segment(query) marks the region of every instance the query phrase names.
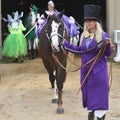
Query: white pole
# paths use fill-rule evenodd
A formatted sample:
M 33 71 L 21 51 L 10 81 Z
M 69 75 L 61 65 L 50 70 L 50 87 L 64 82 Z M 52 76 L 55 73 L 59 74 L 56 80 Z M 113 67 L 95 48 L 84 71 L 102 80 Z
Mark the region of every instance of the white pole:
M 2 28 L 1 21 L 2 23 L 1 19 L 2 20 L 1 7 L 1 0 L 0 1 L 0 61 L 2 58 L 2 36 L 1 31 L 2 33 Z
M 37 23 L 35 23 L 35 25 L 23 36 L 27 37 L 28 34 L 35 28 Z

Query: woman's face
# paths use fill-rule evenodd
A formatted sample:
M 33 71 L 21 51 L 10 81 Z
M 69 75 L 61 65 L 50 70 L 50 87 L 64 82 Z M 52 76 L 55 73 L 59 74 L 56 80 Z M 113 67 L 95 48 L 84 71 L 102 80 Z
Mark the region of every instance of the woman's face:
M 85 24 L 87 29 L 89 30 L 93 30 L 96 29 L 96 21 L 94 20 L 85 20 Z
M 55 10 L 54 9 L 54 4 L 49 4 L 48 6 L 48 10 L 51 11 Z

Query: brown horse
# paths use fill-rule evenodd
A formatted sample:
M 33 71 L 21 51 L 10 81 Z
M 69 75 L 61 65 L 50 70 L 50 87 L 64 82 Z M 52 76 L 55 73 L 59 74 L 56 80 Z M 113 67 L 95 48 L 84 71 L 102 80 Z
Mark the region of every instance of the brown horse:
M 62 114 L 64 113 L 64 109 L 62 107 L 62 94 L 63 84 L 65 81 L 66 76 L 66 72 L 58 63 L 53 56 L 54 55 L 59 62 L 65 67 L 66 67 L 67 61 L 67 57 L 65 53 L 64 55 L 64 51 L 61 46 L 64 39 L 68 39 L 67 31 L 66 31 L 63 23 L 61 19 L 63 12 L 62 12 L 58 15 L 53 15 L 48 17 L 46 24 L 43 28 L 39 36 L 39 46 L 38 50 L 42 59 L 43 63 L 49 74 L 49 78 L 51 85 L 53 91 L 54 97 L 52 100 L 52 103 L 55 103 L 57 100 L 58 105 L 57 112 L 58 114 Z M 56 92 L 55 82 L 57 85 L 57 90 Z

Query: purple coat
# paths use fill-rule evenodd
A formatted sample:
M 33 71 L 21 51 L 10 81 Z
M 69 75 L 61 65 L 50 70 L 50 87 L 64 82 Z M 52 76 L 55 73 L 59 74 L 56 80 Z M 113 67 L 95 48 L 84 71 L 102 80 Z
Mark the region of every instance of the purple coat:
M 106 49 L 104 55 L 94 66 L 87 79 L 82 88 L 82 95 L 83 107 L 88 109 L 89 110 L 108 110 L 108 102 L 109 84 L 108 78 L 107 61 L 107 57 L 110 56 L 111 52 L 110 44 L 109 43 L 106 47 Z M 81 51 L 85 51 L 91 48 L 97 44 L 95 38 L 92 40 L 87 49 L 86 44 L 86 38 L 83 38 L 83 40 L 81 46 L 79 47 L 72 45 L 69 42 L 65 41 L 64 43 L 65 47 L 76 51 Z M 91 59 L 96 56 L 99 50 L 99 49 L 97 46 L 95 49 L 87 53 L 82 53 L 82 65 L 84 64 Z M 81 83 L 84 79 L 92 63 L 91 64 L 90 62 L 89 67 L 83 68 L 81 70 L 81 74 L 80 79 Z M 109 38 L 109 35 L 107 33 L 103 32 L 102 35 L 102 40 Z M 68 51 L 70 51 L 69 49 Z M 76 53 L 78 52 L 74 52 Z

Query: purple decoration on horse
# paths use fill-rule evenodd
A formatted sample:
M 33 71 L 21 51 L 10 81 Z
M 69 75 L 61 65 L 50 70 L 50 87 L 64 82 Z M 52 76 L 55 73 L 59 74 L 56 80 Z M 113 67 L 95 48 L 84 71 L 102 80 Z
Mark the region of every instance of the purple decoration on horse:
M 72 23 L 69 17 L 65 15 L 63 15 L 62 18 L 63 24 L 64 22 L 65 27 L 67 30 L 69 37 L 73 37 L 79 35 L 78 27 L 77 26 L 74 22 L 74 20 Z M 39 18 L 44 20 L 43 24 L 42 22 L 42 25 L 39 26 L 39 23 L 38 26 L 36 33 L 38 36 L 41 32 L 41 31 L 45 25 L 47 20 L 46 18 Z M 55 11 L 56 12 L 52 13 L 58 15 L 60 12 L 59 13 L 56 9 Z M 47 11 L 48 16 L 49 14 L 49 12 Z

